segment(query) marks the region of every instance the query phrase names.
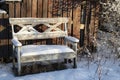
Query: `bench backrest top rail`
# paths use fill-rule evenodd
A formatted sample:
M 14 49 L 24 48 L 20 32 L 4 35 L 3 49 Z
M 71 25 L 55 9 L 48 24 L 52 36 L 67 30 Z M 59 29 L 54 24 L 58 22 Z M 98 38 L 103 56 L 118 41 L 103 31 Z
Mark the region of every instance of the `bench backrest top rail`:
M 69 19 L 64 17 L 62 18 L 11 18 L 9 19 L 10 23 L 11 24 L 15 25 L 22 24 L 36 24 L 49 23 L 56 23 L 60 22 L 63 23 L 67 23 Z

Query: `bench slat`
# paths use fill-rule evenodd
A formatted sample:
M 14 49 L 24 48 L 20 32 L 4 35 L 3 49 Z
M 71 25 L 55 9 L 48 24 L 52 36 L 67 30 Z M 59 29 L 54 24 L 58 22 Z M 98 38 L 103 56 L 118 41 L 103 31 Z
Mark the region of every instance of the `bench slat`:
M 56 23 L 60 22 L 63 23 L 67 23 L 69 19 L 67 18 L 11 18 L 9 19 L 10 23 L 11 24 L 15 25 L 22 24 L 38 24 L 51 23 Z
M 25 40 L 38 39 L 45 39 L 54 38 L 65 37 L 67 34 L 67 32 L 46 32 L 46 33 L 32 34 L 23 34 L 25 33 L 21 34 L 16 34 L 13 36 L 18 38 L 18 40 Z M 49 34 L 49 35 L 48 36 L 48 34 Z

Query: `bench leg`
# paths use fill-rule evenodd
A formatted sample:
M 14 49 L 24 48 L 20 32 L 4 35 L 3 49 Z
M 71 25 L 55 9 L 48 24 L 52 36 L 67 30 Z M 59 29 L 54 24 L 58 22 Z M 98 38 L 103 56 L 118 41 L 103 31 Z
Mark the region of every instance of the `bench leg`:
M 18 65 L 18 71 L 17 69 L 18 73 L 18 76 L 22 75 L 21 74 L 21 62 L 20 49 L 22 47 L 18 47 L 18 51 L 17 55 L 18 53 L 17 57 L 18 55 L 17 59 Z
M 77 68 L 77 59 L 75 58 L 73 58 L 73 68 Z
M 18 67 L 17 72 L 18 70 L 18 76 L 22 75 L 21 74 L 21 63 L 20 58 L 19 56 L 17 60 L 18 62 Z
M 16 62 L 15 61 L 15 57 L 14 52 L 15 54 L 14 45 L 13 47 L 13 51 L 12 58 L 13 64 L 12 62 L 13 66 L 13 68 L 12 66 L 13 70 L 15 70 L 15 66 Z
M 15 58 L 13 58 L 13 69 L 15 69 Z
M 18 74 L 20 77 L 21 73 L 21 63 L 18 63 Z

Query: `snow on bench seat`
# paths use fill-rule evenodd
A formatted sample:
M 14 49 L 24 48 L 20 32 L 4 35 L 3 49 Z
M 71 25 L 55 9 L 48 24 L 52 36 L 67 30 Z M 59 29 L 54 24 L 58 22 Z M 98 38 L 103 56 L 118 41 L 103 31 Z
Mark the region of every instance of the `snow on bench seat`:
M 26 46 L 22 46 L 21 51 L 21 56 L 31 56 L 40 55 L 53 54 L 58 54 L 63 53 L 61 54 L 66 53 L 74 53 L 74 51 L 68 47 L 67 46 L 59 45 L 24 45 Z
M 76 54 L 74 50 L 66 46 L 62 45 L 25 45 L 27 46 L 22 46 L 21 49 L 21 59 L 22 63 L 30 62 L 43 61 L 47 60 L 51 60 L 66 59 L 64 58 L 69 59 L 76 57 Z

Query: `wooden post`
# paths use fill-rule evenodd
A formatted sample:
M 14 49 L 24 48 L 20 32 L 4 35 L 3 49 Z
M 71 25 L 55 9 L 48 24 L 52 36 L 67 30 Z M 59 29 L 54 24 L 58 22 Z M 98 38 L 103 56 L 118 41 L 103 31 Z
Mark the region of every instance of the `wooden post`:
M 80 24 L 81 22 L 80 29 L 80 38 L 79 43 L 80 47 L 83 47 L 84 45 L 84 34 L 85 36 L 84 31 L 85 29 L 84 28 L 86 20 L 86 7 L 82 5 L 81 6 L 81 17 Z
M 86 41 L 87 46 L 90 46 L 90 42 L 89 44 L 90 40 L 90 28 L 91 16 L 91 2 L 89 0 L 88 5 L 88 11 L 89 9 L 87 17 L 86 30 L 86 34 L 87 32 L 86 37 L 87 41 L 86 39 L 87 43 Z
M 81 24 L 80 27 L 80 40 L 79 41 L 80 47 L 83 47 L 84 45 L 84 24 Z

